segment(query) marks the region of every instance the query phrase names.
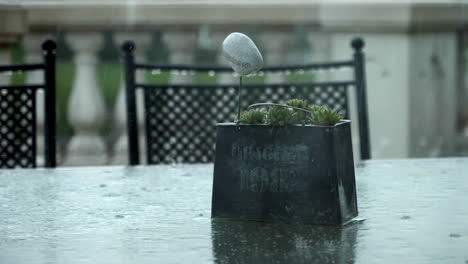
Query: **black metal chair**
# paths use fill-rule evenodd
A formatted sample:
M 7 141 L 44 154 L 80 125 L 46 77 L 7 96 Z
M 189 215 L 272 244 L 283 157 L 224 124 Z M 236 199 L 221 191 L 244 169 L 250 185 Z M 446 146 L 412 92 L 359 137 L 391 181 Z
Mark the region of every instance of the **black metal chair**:
M 147 160 L 149 164 L 174 162 L 195 163 L 212 162 L 216 135 L 215 123 L 233 121 L 237 112 L 237 101 L 236 96 L 238 84 L 226 85 L 180 84 L 158 84 L 136 83 L 134 73 L 138 70 L 148 70 L 158 72 L 170 71 L 183 75 L 199 72 L 206 72 L 210 74 L 233 71 L 230 67 L 173 65 L 155 65 L 135 63 L 133 53 L 135 46 L 133 42 L 128 41 L 123 44 L 127 105 L 127 128 L 129 144 L 129 165 L 136 165 L 140 163 L 138 144 L 136 102 L 136 89 L 143 89 L 145 99 L 145 109 Z M 370 159 L 370 151 L 364 60 L 364 54 L 362 50 L 365 42 L 360 38 L 356 38 L 350 43 L 354 50 L 354 56 L 351 60 L 292 66 L 268 67 L 261 69 L 261 73 L 270 72 L 290 72 L 312 70 L 328 70 L 346 67 L 354 70 L 354 80 L 334 82 L 267 84 L 244 85 L 242 109 L 253 103 L 264 102 L 278 102 L 293 98 L 300 98 L 307 99 L 309 103 L 325 105 L 331 108 L 338 109 L 345 117 L 349 119 L 347 88 L 353 85 L 356 89 L 359 126 L 361 159 Z
M 44 122 L 45 152 L 45 167 L 56 167 L 56 112 L 55 108 L 56 102 L 56 93 L 55 70 L 56 57 L 55 53 L 56 47 L 56 43 L 52 40 L 47 40 L 42 43 L 44 62 L 35 64 L 9 65 L 0 65 L 0 72 L 31 71 L 40 70 L 44 72 L 44 78 L 45 82 L 41 84 L 9 85 L 0 86 L 0 168 L 14 168 L 18 167 L 27 168 L 36 168 L 36 91 L 43 88 L 45 95 L 45 118 Z

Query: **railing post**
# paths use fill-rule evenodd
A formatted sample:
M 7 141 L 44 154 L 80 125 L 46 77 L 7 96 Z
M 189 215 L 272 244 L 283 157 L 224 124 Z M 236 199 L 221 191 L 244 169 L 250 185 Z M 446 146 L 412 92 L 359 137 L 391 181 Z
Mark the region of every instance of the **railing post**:
M 56 43 L 52 40 L 48 39 L 43 42 L 42 47 L 44 54 L 45 76 L 44 75 L 45 85 L 45 122 L 44 126 L 45 142 L 45 167 L 50 168 L 56 167 L 56 144 L 57 140 L 56 135 L 56 80 L 55 72 L 56 64 L 56 56 L 55 52 L 56 48 Z
M 366 84 L 364 62 L 364 53 L 361 51 L 365 44 L 362 38 L 358 37 L 352 40 L 351 45 L 354 50 L 355 74 L 356 89 L 358 114 L 359 124 L 360 146 L 361 159 L 371 159 L 370 148 L 369 128 L 368 113 L 366 91 Z
M 130 41 L 125 41 L 122 46 L 124 63 L 124 77 L 126 89 L 127 123 L 128 145 L 128 149 L 129 165 L 137 165 L 140 163 L 139 159 L 138 136 L 136 101 L 135 72 L 135 68 L 134 57 L 133 52 L 135 48 L 135 44 Z

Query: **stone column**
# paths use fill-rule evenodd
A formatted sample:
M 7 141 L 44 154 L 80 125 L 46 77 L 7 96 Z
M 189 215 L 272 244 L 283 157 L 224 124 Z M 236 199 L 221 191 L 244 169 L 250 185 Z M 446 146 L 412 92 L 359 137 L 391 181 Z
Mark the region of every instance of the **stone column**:
M 367 42 L 363 50 L 366 56 L 367 92 L 372 158 L 396 158 L 442 156 L 454 155 L 454 144 L 456 140 L 456 100 L 457 94 L 456 83 L 456 30 L 468 20 L 463 14 L 462 9 L 467 10 L 468 6 L 464 4 L 440 4 L 429 5 L 407 4 L 398 5 L 386 4 L 377 4 L 331 5 L 321 8 L 320 22 L 324 30 L 331 33 L 331 48 L 332 59 L 337 60 L 352 58 L 352 51 L 349 46 L 350 40 L 359 34 Z M 357 131 L 352 131 L 353 135 L 357 135 Z M 446 18 L 442 23 L 440 17 Z
M 37 154 L 36 159 L 37 165 L 41 167 L 44 166 L 44 142 L 44 91 L 40 88 L 36 93 L 36 114 L 37 126 L 36 130 L 37 144 Z M 42 41 L 46 38 L 46 34 L 37 34 L 31 33 L 23 37 L 22 44 L 27 53 L 26 58 L 26 63 L 43 63 L 43 57 L 41 45 Z M 26 82 L 29 84 L 35 84 L 44 83 L 44 75 L 43 71 L 29 71 L 27 74 L 27 78 Z
M 178 28 L 176 29 L 167 29 L 163 34 L 163 40 L 166 44 L 170 52 L 169 58 L 170 64 L 193 64 L 194 52 L 196 45 L 196 39 L 197 35 L 195 30 L 191 28 Z M 170 78 L 170 83 L 177 84 L 188 83 L 192 83 L 192 77 L 190 73 L 186 72 L 174 72 Z
M 459 125 L 462 130 L 462 134 L 465 139 L 465 143 L 466 147 L 463 151 L 468 154 L 468 60 L 467 62 L 468 54 L 468 31 L 466 30 L 459 34 L 460 39 L 459 40 L 459 67 L 459 74 L 460 96 L 458 100 L 458 110 L 461 124 Z
M 264 47 L 264 55 L 265 65 L 272 66 L 279 65 L 283 65 L 287 62 L 288 48 L 289 44 L 292 37 L 289 33 L 282 30 L 266 29 L 261 35 L 262 42 Z M 265 78 L 266 83 L 281 83 L 287 81 L 287 76 L 281 72 L 276 73 L 267 73 Z
M 76 66 L 74 81 L 68 107 L 68 119 L 75 133 L 68 146 L 67 156 L 65 164 L 70 166 L 89 165 L 102 165 L 106 164 L 107 158 L 103 139 L 99 134 L 99 130 L 103 123 L 105 112 L 104 103 L 98 86 L 96 73 L 97 53 L 101 47 L 103 39 L 101 33 L 72 33 L 66 36 L 68 43 L 75 53 L 74 62 Z
M 119 135 L 118 139 L 114 147 L 114 153 L 112 161 L 112 164 L 128 164 L 128 137 L 126 128 L 127 124 L 126 102 L 125 89 L 126 89 L 124 81 L 122 79 L 114 110 L 114 118 L 115 122 L 114 126 Z M 142 33 L 117 33 L 115 37 L 116 43 L 120 49 L 123 42 L 127 40 L 131 40 L 135 42 L 136 48 L 134 54 L 136 63 L 142 63 L 146 62 L 146 52 L 151 43 L 151 34 L 146 32 Z M 146 139 L 144 113 L 144 95 L 142 89 L 137 89 L 137 112 L 138 122 L 139 144 L 140 160 L 142 164 L 146 164 Z M 140 83 L 145 81 L 145 72 L 141 71 L 136 72 L 135 80 Z

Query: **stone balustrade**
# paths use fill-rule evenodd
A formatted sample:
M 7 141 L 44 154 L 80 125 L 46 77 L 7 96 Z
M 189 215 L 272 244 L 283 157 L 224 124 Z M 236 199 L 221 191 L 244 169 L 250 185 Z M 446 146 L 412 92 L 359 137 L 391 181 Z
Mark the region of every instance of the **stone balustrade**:
M 353 36 L 362 35 L 366 41 L 367 82 L 372 156 L 376 158 L 394 158 L 456 155 L 458 109 L 463 100 L 456 100 L 459 96 L 468 94 L 465 88 L 458 56 L 466 49 L 466 41 L 460 44 L 460 30 L 468 21 L 468 3 L 455 2 L 425 3 L 393 3 L 372 4 L 364 1 L 351 4 L 308 1 L 295 1 L 286 5 L 276 1 L 267 4 L 262 1 L 250 1 L 235 6 L 223 3 L 191 2 L 151 3 L 137 0 L 133 6 L 118 2 L 111 4 L 56 4 L 52 5 L 31 3 L 17 6 L 0 6 L 0 15 L 5 14 L 8 27 L 0 24 L 0 63 L 9 62 L 9 46 L 21 39 L 29 62 L 40 61 L 40 43 L 42 38 L 62 32 L 66 34 L 66 42 L 74 54 L 75 71 L 71 94 L 68 100 L 68 121 L 74 132 L 60 158 L 62 166 L 127 164 L 127 148 L 124 86 L 122 80 L 115 104 L 109 111 L 104 102 L 97 74 L 98 54 L 103 44 L 103 30 L 113 31 L 114 45 L 119 48 L 123 40 L 132 39 L 137 45 L 135 56 L 138 62 L 149 62 L 146 55 L 152 45 L 151 38 L 155 28 L 163 32 L 162 40 L 169 52 L 169 63 L 192 64 L 195 60 L 200 26 L 210 25 L 213 45 L 219 49 L 222 41 L 230 32 L 253 30 L 255 39 L 259 41 L 266 63 L 270 65 L 287 63 L 296 43 L 295 30 L 299 24 L 307 30 L 308 51 L 312 62 L 347 59 L 353 54 L 348 43 Z M 143 93 L 137 95 L 140 139 L 140 150 L 144 150 Z M 107 116 L 112 116 L 114 140 L 105 140 L 111 133 L 101 133 Z M 170 75 L 170 83 L 191 83 L 193 75 Z M 320 82 L 344 76 L 349 73 L 326 73 L 313 76 Z M 283 74 L 265 75 L 265 82 L 283 82 L 287 76 Z M 235 80 L 232 74 L 219 74 L 218 83 L 231 83 Z M 33 83 L 42 77 L 31 73 L 26 81 Z M 355 117 L 353 95 L 351 91 L 351 118 Z M 39 110 L 38 127 L 42 128 L 43 112 Z M 220 64 L 226 64 L 219 51 L 216 60 Z M 146 74 L 139 72 L 136 78 L 141 82 Z M 357 127 L 353 125 L 353 134 L 357 136 Z

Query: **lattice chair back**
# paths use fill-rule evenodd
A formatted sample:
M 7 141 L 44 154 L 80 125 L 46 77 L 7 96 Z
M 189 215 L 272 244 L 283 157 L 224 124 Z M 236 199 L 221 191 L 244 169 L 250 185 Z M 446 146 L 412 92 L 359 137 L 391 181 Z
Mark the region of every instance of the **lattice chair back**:
M 55 57 L 56 43 L 52 40 L 45 40 L 42 45 L 44 62 L 35 64 L 11 65 L 0 65 L 0 73 L 5 72 L 17 72 L 44 71 L 44 83 L 21 85 L 4 85 L 0 86 L 0 168 L 36 168 L 36 156 L 37 152 L 36 147 L 36 93 L 38 89 L 43 89 L 45 94 L 45 116 L 44 121 L 45 155 L 45 167 L 56 167 L 56 122 L 55 99 L 56 95 L 55 78 Z
M 231 121 L 235 119 L 237 112 L 237 95 L 238 83 L 226 84 L 153 84 L 136 82 L 134 73 L 138 70 L 147 70 L 159 73 L 168 72 L 181 75 L 192 75 L 198 72 L 203 72 L 213 75 L 217 73 L 231 73 L 233 69 L 226 67 L 172 65 L 154 65 L 135 63 L 133 53 L 135 46 L 132 42 L 128 41 L 123 44 L 127 103 L 127 111 L 129 143 L 129 157 L 130 165 L 140 164 L 138 144 L 136 105 L 136 89 L 144 90 L 147 159 L 149 164 L 178 162 L 185 163 L 198 163 L 213 162 L 216 133 L 216 123 Z M 353 80 L 334 82 L 287 83 L 269 84 L 248 84 L 243 86 L 242 93 L 242 109 L 246 109 L 248 105 L 260 102 L 268 102 L 277 103 L 294 98 L 306 99 L 309 103 L 324 105 L 340 111 L 345 117 L 349 119 L 349 112 L 347 91 L 349 87 L 356 87 L 357 91 L 360 132 L 361 156 L 364 160 L 370 158 L 365 90 L 364 63 L 362 49 L 364 43 L 360 38 L 353 40 L 352 45 L 355 51 L 353 60 L 303 65 L 272 67 L 264 67 L 259 74 L 267 74 L 273 72 L 281 72 L 287 74 L 291 72 L 303 72 L 313 70 L 326 70 L 340 68 L 350 68 L 354 70 L 355 76 Z

